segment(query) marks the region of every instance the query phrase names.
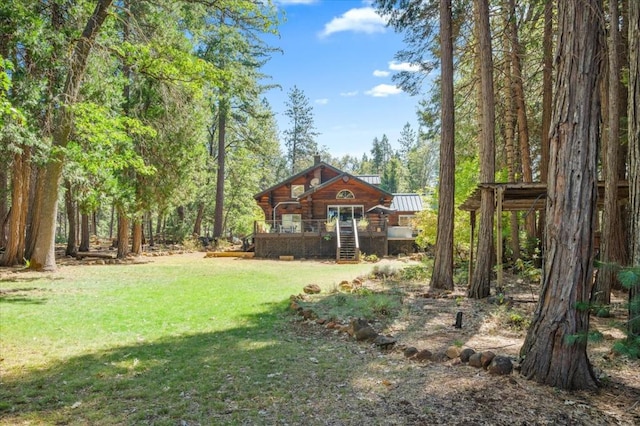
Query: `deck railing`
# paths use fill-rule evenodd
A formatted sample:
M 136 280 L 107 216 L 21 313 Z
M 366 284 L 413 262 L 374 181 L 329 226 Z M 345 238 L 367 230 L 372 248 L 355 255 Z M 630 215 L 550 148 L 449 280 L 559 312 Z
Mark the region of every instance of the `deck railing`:
M 291 222 L 284 224 L 280 221 L 266 220 L 259 220 L 254 222 L 254 235 L 267 234 L 297 234 L 302 233 L 316 235 L 323 235 L 327 233 L 336 233 L 336 222 L 329 222 L 325 219 L 307 219 L 300 222 Z M 368 218 L 368 226 L 359 228 L 359 232 L 362 236 L 368 233 L 387 233 L 387 226 L 386 221 L 375 218 Z

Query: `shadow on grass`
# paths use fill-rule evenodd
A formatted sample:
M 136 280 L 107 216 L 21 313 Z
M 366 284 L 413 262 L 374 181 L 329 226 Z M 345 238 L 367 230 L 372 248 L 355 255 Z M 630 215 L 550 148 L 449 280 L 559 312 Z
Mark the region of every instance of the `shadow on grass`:
M 27 304 L 43 304 L 46 302 L 46 298 L 42 297 L 31 297 L 27 294 L 34 292 L 40 293 L 42 290 L 38 288 L 32 287 L 30 288 L 0 289 L 0 304 L 4 303 Z
M 325 336 L 314 327 L 309 333 L 301 333 L 299 327 L 291 327 L 287 301 L 265 305 L 262 313 L 245 317 L 243 325 L 223 331 L 171 336 L 155 341 L 121 346 L 76 356 L 37 370 L 23 372 L 16 376 L 4 375 L 0 389 L 0 424 L 90 424 L 94 425 L 131 424 L 363 424 L 448 424 L 453 419 L 447 407 L 471 410 L 473 414 L 465 420 L 488 421 L 501 411 L 503 400 L 491 397 L 477 407 L 477 394 L 493 396 L 495 389 L 483 386 L 465 390 L 461 393 L 451 386 L 443 395 L 421 392 L 422 387 L 431 380 L 427 368 L 420 368 L 411 373 L 414 380 L 389 391 L 383 379 L 393 378 L 394 371 L 403 371 L 410 361 L 400 363 L 362 345 Z M 500 381 L 501 395 L 519 387 Z M 545 400 L 540 400 L 539 409 L 543 412 Z

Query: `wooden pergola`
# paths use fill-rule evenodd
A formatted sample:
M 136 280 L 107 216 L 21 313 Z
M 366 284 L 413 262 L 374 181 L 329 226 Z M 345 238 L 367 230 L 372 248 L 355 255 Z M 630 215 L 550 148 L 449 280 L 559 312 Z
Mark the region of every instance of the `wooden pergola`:
M 481 183 L 459 208 L 470 213 L 470 224 L 471 228 L 468 282 L 470 286 L 473 277 L 474 255 L 474 234 L 476 222 L 476 212 L 480 209 L 482 191 L 492 191 L 494 196 L 494 207 L 496 218 L 494 231 L 502 228 L 502 213 L 506 211 L 524 211 L 528 212 L 543 210 L 546 206 L 547 184 L 542 182 L 526 183 Z M 498 287 L 502 287 L 503 279 L 503 267 L 502 263 L 503 251 L 503 241 L 502 232 L 499 232 L 496 246 L 497 270 L 497 281 Z M 629 193 L 629 181 L 619 181 L 618 186 L 618 199 L 620 204 L 628 203 Z M 603 206 L 605 182 L 598 182 L 597 206 L 601 208 Z

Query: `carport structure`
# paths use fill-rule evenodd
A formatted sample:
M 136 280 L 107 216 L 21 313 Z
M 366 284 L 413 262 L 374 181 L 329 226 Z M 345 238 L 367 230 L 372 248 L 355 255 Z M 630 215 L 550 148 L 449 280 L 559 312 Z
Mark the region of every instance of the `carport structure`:
M 476 212 L 480 209 L 482 191 L 492 191 L 494 198 L 494 209 L 496 217 L 494 224 L 494 235 L 498 236 L 496 247 L 497 271 L 497 286 L 502 288 L 503 280 L 503 241 L 502 232 L 496 232 L 502 229 L 502 213 L 508 211 L 524 211 L 528 213 L 542 210 L 546 207 L 547 189 L 547 184 L 542 182 L 526 183 L 520 182 L 516 183 L 481 183 L 459 208 L 470 213 L 470 224 L 471 228 L 468 285 L 472 283 L 474 263 L 474 237 L 476 222 Z M 629 181 L 619 181 L 618 186 L 618 203 L 623 204 L 629 201 Z M 598 182 L 597 189 L 597 206 L 603 208 L 605 182 Z

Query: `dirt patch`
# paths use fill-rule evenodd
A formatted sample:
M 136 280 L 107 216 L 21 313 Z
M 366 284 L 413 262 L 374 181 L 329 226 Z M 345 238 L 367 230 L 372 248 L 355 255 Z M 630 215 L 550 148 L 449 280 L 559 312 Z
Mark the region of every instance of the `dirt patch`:
M 592 318 L 591 327 L 604 335 L 604 340 L 588 345 L 589 356 L 601 383 L 599 392 L 568 392 L 540 385 L 524 378 L 517 372 L 517 358 L 536 304 L 536 288 L 510 276 L 510 292 L 505 300 L 468 300 L 462 287 L 448 294 L 430 294 L 421 286 L 403 286 L 402 310 L 391 320 L 371 320 L 378 332 L 395 337 L 398 343 L 392 350 L 382 351 L 373 343 L 359 343 L 345 332 L 345 327 L 327 329 L 325 322 L 332 320 L 344 325 L 349 324 L 350 318 L 300 319 L 292 325 L 296 333 L 317 338 L 325 344 L 330 341 L 350 347 L 361 356 L 370 356 L 366 367 L 354 364 L 353 369 L 363 368 L 357 386 L 361 390 L 357 398 L 371 417 L 381 424 L 465 424 L 524 425 L 565 424 L 590 425 L 640 425 L 640 362 L 618 356 L 611 351 L 613 341 L 622 337 L 621 325 L 626 319 L 626 312 L 623 308 L 624 294 L 613 294 L 613 318 Z M 446 357 L 445 353 L 452 345 L 509 356 L 515 362 L 516 370 L 509 376 L 494 376 L 485 371 Z M 404 352 L 408 346 L 433 353 L 431 360 L 418 362 L 405 358 Z M 368 279 L 362 281 L 362 290 L 374 292 L 388 289 L 388 282 Z M 333 400 L 334 410 L 353 410 L 349 403 Z M 455 328 L 456 314 L 462 312 L 462 328 Z M 307 296 L 307 308 L 311 296 Z

